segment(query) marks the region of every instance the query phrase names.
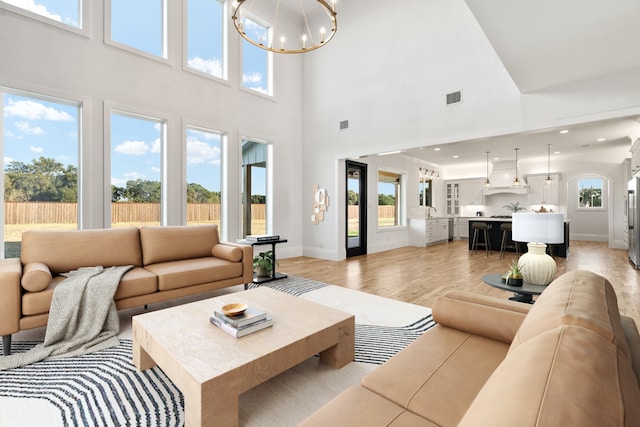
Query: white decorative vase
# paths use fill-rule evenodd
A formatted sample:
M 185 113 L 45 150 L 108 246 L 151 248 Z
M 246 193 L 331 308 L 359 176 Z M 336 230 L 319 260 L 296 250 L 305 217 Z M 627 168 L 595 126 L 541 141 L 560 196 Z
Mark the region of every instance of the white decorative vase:
M 519 257 L 518 265 L 524 277 L 524 282 L 539 285 L 548 285 L 554 279 L 557 268 L 554 259 L 550 256 L 546 254 L 546 244 L 540 243 L 528 243 L 528 252 Z

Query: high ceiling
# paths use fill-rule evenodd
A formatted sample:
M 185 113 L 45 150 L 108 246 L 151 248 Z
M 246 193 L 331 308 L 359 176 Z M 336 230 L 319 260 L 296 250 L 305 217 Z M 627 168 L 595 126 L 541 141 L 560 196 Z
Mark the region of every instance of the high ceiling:
M 590 79 L 611 78 L 626 72 L 640 70 L 640 32 L 637 27 L 640 20 L 640 0 L 464 0 L 485 34 L 516 85 L 524 95 L 556 89 L 561 86 Z M 546 156 L 547 144 L 552 144 L 551 150 L 554 156 L 566 156 L 578 160 L 603 160 L 619 163 L 630 156 L 629 149 L 632 141 L 640 137 L 640 115 L 550 130 L 435 146 L 409 150 L 403 153 L 444 166 L 481 162 L 486 158 L 486 151 L 490 151 L 490 159 L 510 160 L 515 158 L 514 148 L 519 148 L 518 155 L 520 159 Z M 280 4 L 294 11 L 299 11 L 301 0 L 280 0 Z M 361 1 L 362 7 L 366 7 L 366 1 Z M 560 134 L 566 128 L 568 133 Z
M 524 94 L 556 87 L 560 85 L 608 76 L 613 79 L 617 74 L 640 69 L 640 32 L 637 25 L 640 20 L 640 2 L 636 0 L 535 0 L 465 0 L 473 14 L 518 88 Z M 482 161 L 486 158 L 486 151 L 490 151 L 490 159 L 497 157 L 503 160 L 515 158 L 514 148 L 519 147 L 518 158 L 546 157 L 546 144 L 552 144 L 551 150 L 574 159 L 619 162 L 630 156 L 629 149 L 632 142 L 640 136 L 640 117 L 633 116 L 565 128 L 550 129 L 542 132 L 504 136 L 476 141 L 443 145 L 439 152 L 430 147 L 406 153 L 444 166 Z M 564 129 L 570 130 L 565 135 L 558 132 Z
M 581 80 L 617 73 L 632 69 L 640 69 L 640 56 L 638 52 L 640 41 L 638 22 L 640 18 L 640 2 L 636 0 L 535 0 L 465 0 L 468 6 L 488 38 L 513 80 L 523 93 Z

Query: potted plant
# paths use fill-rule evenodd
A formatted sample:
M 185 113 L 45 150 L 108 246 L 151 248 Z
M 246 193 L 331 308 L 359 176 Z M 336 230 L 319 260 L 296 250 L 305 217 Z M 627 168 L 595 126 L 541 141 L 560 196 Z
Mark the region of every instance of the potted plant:
M 502 206 L 513 213 L 517 213 L 517 212 L 522 210 L 526 210 L 526 208 L 522 207 L 521 207 L 519 202 L 515 202 L 504 206 Z
M 509 269 L 507 273 L 506 284 L 512 286 L 523 286 L 523 275 L 518 264 L 518 259 L 513 260 L 509 266 Z
M 265 277 L 270 275 L 273 269 L 273 265 L 274 261 L 273 256 L 273 251 L 267 251 L 265 252 L 261 252 L 253 258 L 253 264 L 254 270 L 259 277 Z

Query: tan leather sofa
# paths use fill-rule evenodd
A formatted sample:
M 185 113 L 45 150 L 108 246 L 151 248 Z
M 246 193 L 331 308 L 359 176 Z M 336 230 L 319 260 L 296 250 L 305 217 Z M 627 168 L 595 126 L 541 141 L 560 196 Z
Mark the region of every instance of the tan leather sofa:
M 164 301 L 240 284 L 250 283 L 253 279 L 252 246 L 219 241 L 217 225 L 200 225 L 195 226 L 149 226 L 114 229 L 61 231 L 28 231 L 22 234 L 21 258 L 0 260 L 0 333 L 3 337 L 4 350 L 10 348 L 10 340 L 13 333 L 46 325 L 54 288 L 65 278 L 59 274 L 83 267 L 133 265 L 132 269 L 125 273 L 121 280 L 114 298 L 118 310 Z
M 365 377 L 360 384 L 346 390 L 302 422 L 301 426 L 489 426 L 493 427 L 554 426 L 640 426 L 640 338 L 633 319 L 620 316 L 613 287 L 603 277 L 587 271 L 575 271 L 561 276 L 551 283 L 533 306 L 466 293 L 452 291 L 437 299 L 433 307 L 434 319 L 438 324 L 409 346 Z

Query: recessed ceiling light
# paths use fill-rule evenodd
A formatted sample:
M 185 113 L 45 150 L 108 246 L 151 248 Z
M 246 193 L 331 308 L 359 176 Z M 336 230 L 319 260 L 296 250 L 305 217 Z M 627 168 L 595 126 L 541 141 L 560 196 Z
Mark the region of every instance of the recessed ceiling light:
M 453 158 L 457 159 L 458 158 L 461 156 L 457 155 L 453 155 Z
M 438 151 L 442 150 L 438 147 L 433 149 L 435 150 L 433 151 Z
M 493 160 L 496 161 L 500 159 L 499 157 L 494 157 Z
M 598 137 L 597 142 L 602 142 L 606 141 L 606 138 L 599 138 Z
M 385 152 L 381 153 L 378 153 L 378 156 L 383 156 L 397 154 L 402 153 L 402 150 L 396 150 L 394 151 Z
M 569 130 L 564 129 L 566 130 L 561 130 L 560 133 L 563 134 L 569 133 Z
M 553 155 L 554 154 L 559 154 L 562 152 L 560 151 L 554 151 Z

